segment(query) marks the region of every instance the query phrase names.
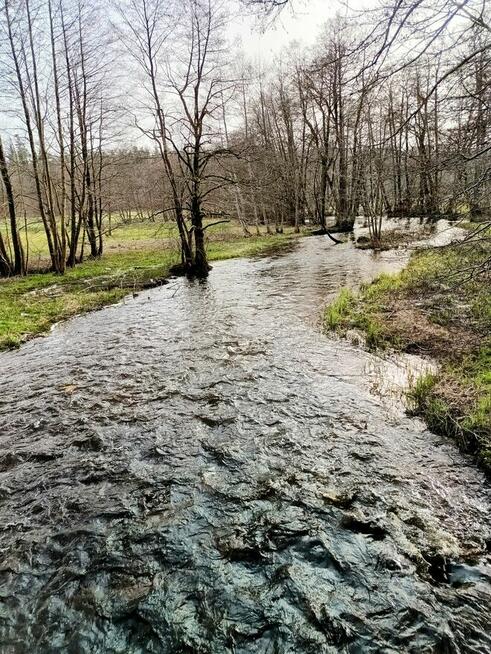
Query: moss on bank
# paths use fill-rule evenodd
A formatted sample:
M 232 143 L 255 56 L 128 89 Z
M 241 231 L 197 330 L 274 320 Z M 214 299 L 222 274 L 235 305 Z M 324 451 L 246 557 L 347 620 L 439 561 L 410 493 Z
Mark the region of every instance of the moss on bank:
M 44 333 L 55 323 L 64 319 L 120 301 L 124 296 L 147 287 L 163 283 L 168 276 L 170 267 L 179 260 L 175 250 L 170 246 L 157 248 L 143 239 L 139 245 L 136 236 L 131 242 L 132 249 L 113 251 L 96 260 L 89 260 L 68 271 L 62 276 L 51 273 L 34 274 L 21 278 L 8 278 L 0 281 L 0 350 L 16 347 L 33 336 Z M 268 253 L 275 249 L 288 246 L 292 241 L 292 234 L 251 236 L 247 238 L 228 229 L 223 235 L 222 241 L 217 234 L 208 244 L 208 253 L 210 261 Z
M 490 240 L 481 239 L 439 249 L 420 251 L 414 254 L 406 268 L 398 275 L 382 275 L 370 284 L 363 286 L 357 294 L 344 289 L 325 312 L 325 325 L 327 330 L 335 330 L 342 334 L 353 329 L 363 332 L 369 349 L 383 349 L 389 347 L 395 350 L 430 356 L 440 364 L 438 372 L 420 378 L 409 392 L 409 397 L 415 413 L 422 416 L 433 431 L 454 437 L 464 451 L 475 453 L 486 469 L 491 473 L 491 281 L 489 264 L 491 253 Z

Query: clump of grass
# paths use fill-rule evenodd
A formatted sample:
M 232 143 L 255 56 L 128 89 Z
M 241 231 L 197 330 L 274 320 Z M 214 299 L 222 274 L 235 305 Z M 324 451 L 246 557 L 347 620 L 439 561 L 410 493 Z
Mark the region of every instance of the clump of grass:
M 453 437 L 462 450 L 475 454 L 486 469 L 491 473 L 491 377 L 489 357 L 489 352 L 480 354 L 460 366 L 445 364 L 437 374 L 426 374 L 418 380 L 407 393 L 415 414 L 422 416 L 433 432 Z
M 429 373 L 419 378 L 409 390 L 408 397 L 413 406 L 415 414 L 423 416 L 430 429 L 436 433 L 453 436 L 462 443 L 463 439 L 463 435 L 458 422 L 453 415 L 449 404 L 437 395 L 438 381 L 438 375 Z
M 327 331 L 337 331 L 342 334 L 351 329 L 359 330 L 364 333 L 366 345 L 370 349 L 384 348 L 387 343 L 387 336 L 380 318 L 380 314 L 383 309 L 383 302 L 384 294 L 394 285 L 399 284 L 392 275 L 382 275 L 370 284 L 363 285 L 359 294 L 355 294 L 352 290 L 346 288 L 341 290 L 337 297 L 327 307 L 324 316 L 324 323 Z
M 383 328 L 374 318 L 370 319 L 366 317 L 363 322 L 365 332 L 366 336 L 366 343 L 368 348 L 373 350 L 378 349 L 385 349 L 386 343 Z
M 355 297 L 353 292 L 347 288 L 343 288 L 336 298 L 327 308 L 325 314 L 325 324 L 328 330 L 334 330 L 345 324 L 349 319 L 355 304 Z

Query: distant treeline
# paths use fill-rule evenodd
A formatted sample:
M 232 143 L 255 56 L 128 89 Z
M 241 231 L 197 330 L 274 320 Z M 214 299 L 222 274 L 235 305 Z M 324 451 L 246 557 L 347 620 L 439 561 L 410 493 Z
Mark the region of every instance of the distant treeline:
M 281 231 L 284 225 L 318 224 L 325 231 L 327 216 L 334 215 L 338 232 L 352 229 L 356 214 L 364 213 L 376 238 L 383 216 L 481 214 L 489 211 L 491 71 L 489 18 L 473 0 L 448 12 L 444 0 L 422 15 L 416 0 L 368 12 L 366 23 L 360 26 L 360 15 L 337 17 L 326 24 L 315 48 L 287 55 L 264 71 L 246 62 L 232 64 L 225 36 L 230 19 L 226 1 L 187 0 L 174 4 L 158 0 L 117 1 L 107 13 L 93 0 L 81 3 L 70 0 L 3 0 L 0 10 L 3 45 L 0 55 L 0 82 L 6 90 L 2 124 L 13 125 L 0 142 L 0 275 L 26 274 L 23 233 L 25 219 L 36 216 L 44 227 L 53 271 L 62 273 L 86 256 L 100 257 L 111 221 L 174 220 L 178 227 L 184 270 L 206 275 L 205 234 L 207 223 L 233 216 L 247 229 L 265 224 L 267 231 Z M 117 145 L 136 134 L 140 145 L 130 147 Z

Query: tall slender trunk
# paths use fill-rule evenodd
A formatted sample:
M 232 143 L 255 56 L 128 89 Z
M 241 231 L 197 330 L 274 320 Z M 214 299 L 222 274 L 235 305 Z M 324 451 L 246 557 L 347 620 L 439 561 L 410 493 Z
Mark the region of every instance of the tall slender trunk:
M 56 51 L 54 23 L 51 0 L 48 0 L 48 7 L 50 30 L 51 52 L 53 67 L 53 75 L 57 124 L 57 131 L 60 153 L 60 172 L 61 198 L 58 204 L 58 209 L 60 216 L 60 239 L 58 256 L 60 261 L 60 272 L 64 271 L 66 263 L 67 242 L 66 235 L 65 217 L 66 201 L 65 168 L 65 154 L 63 133 L 58 71 L 58 67 Z
M 74 267 L 76 263 L 78 245 L 81 226 L 81 222 L 78 218 L 76 208 L 76 159 L 75 136 L 75 101 L 74 94 L 72 68 L 69 51 L 69 47 L 66 27 L 62 4 L 60 3 L 61 20 L 63 37 L 68 90 L 69 128 L 69 196 L 70 208 L 69 227 L 68 252 L 66 265 L 69 267 Z
M 48 223 L 50 228 L 52 243 L 52 267 L 55 272 L 60 273 L 64 273 L 65 269 L 65 260 L 62 251 L 60 237 L 56 220 L 54 198 L 54 191 L 46 142 L 45 138 L 44 119 L 40 94 L 37 61 L 34 44 L 34 28 L 31 14 L 30 1 L 25 0 L 25 4 L 28 28 L 28 35 L 29 47 L 31 58 L 31 73 L 32 77 L 31 90 L 33 98 L 34 116 L 38 139 L 43 182 L 45 189 L 45 193 Z
M 201 277 L 207 277 L 209 270 L 209 265 L 207 259 L 205 245 L 205 236 L 203 226 L 203 216 L 200 198 L 199 183 L 195 183 L 193 191 L 193 195 L 191 201 L 191 220 L 195 245 L 194 262 L 190 272 Z
M 12 273 L 12 265 L 9 254 L 6 247 L 2 234 L 0 232 L 0 277 L 9 277 Z
M 10 227 L 10 232 L 12 243 L 14 259 L 11 266 L 11 272 L 16 275 L 21 275 L 25 274 L 25 261 L 23 248 L 18 229 L 14 196 L 10 176 L 1 138 L 0 136 L 0 175 L 2 179 L 7 199 Z M 2 253 L 0 249 L 0 254 L 3 260 L 6 252 Z
M 26 87 L 22 73 L 19 54 L 16 48 L 10 13 L 10 5 L 9 0 L 4 0 L 4 6 L 7 25 L 8 40 L 14 66 L 20 99 L 22 106 L 32 161 L 33 172 L 36 194 L 40 215 L 45 231 L 51 260 L 53 269 L 56 270 L 57 264 L 57 260 L 55 246 L 52 233 L 52 226 L 46 211 L 44 203 L 38 159 L 31 114 L 28 103 Z M 25 57 L 24 47 L 22 43 L 21 50 Z

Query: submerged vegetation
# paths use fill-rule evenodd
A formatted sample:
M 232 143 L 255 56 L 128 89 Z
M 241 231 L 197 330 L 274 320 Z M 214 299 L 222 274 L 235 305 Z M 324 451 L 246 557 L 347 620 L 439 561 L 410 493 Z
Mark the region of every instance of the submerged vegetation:
M 471 235 L 461 243 L 442 248 L 416 251 L 405 270 L 395 275 L 383 275 L 357 293 L 344 289 L 326 310 L 325 319 L 326 329 L 346 334 L 351 330 L 362 331 L 367 346 L 371 349 L 391 348 L 396 350 L 430 356 L 440 364 L 438 372 L 421 377 L 410 390 L 409 397 L 413 410 L 424 418 L 433 431 L 454 437 L 462 449 L 476 454 L 483 465 L 491 471 L 491 287 L 490 266 L 491 246 L 487 236 L 476 241 Z

